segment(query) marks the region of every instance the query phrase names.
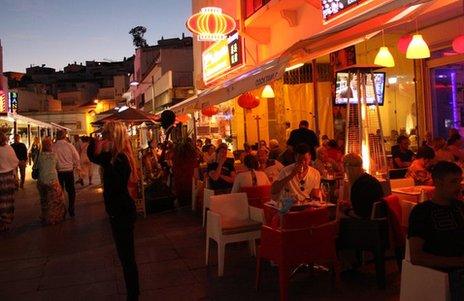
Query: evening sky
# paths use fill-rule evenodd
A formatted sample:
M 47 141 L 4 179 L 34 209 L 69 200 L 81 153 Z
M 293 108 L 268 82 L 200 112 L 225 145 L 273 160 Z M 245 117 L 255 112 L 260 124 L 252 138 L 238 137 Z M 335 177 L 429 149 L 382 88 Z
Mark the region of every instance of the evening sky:
M 185 21 L 191 13 L 191 0 L 138 0 L 134 1 L 122 0 L 0 0 L 0 38 L 2 42 L 4 57 L 4 71 L 12 71 L 25 72 L 25 68 L 31 65 L 46 65 L 60 70 L 69 63 L 83 63 L 87 60 L 121 60 L 134 54 L 134 48 L 131 37 L 128 33 L 131 28 L 138 25 L 146 26 L 147 30 L 145 37 L 149 45 L 155 44 L 163 35 L 164 38 L 181 37 L 183 33 L 191 35 L 185 27 Z

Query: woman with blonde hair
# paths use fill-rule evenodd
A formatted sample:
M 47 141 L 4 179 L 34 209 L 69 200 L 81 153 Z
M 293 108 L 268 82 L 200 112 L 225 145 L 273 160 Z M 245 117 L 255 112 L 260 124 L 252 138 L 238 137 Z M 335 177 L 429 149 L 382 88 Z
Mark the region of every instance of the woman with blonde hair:
M 19 161 L 12 147 L 7 143 L 8 139 L 4 132 L 0 131 L 0 232 L 10 229 L 9 226 L 12 222 L 14 217 L 14 206 L 15 196 L 14 196 L 16 188 L 15 171 L 18 166 Z
M 35 164 L 41 149 L 41 145 L 40 140 L 38 136 L 35 136 L 29 150 L 29 163 L 31 166 L 31 160 L 33 165 L 34 164 Z
M 106 211 L 109 216 L 113 236 L 118 254 L 123 270 L 127 293 L 127 300 L 137 300 L 139 293 L 138 271 L 135 259 L 134 242 L 134 225 L 136 217 L 136 209 L 134 200 L 136 189 L 136 184 L 139 176 L 137 171 L 136 164 L 128 134 L 127 129 L 124 124 L 120 122 L 110 121 L 104 125 L 102 133 L 104 139 L 99 141 L 91 139 L 86 153 L 91 161 L 101 166 L 103 170 L 104 203 Z
M 64 201 L 64 194 L 58 179 L 58 174 L 57 169 L 58 163 L 58 159 L 56 154 L 52 152 L 52 147 L 53 143 L 50 137 L 46 137 L 42 142 L 42 150 L 38 156 L 34 165 L 33 168 L 38 171 L 37 187 L 39 192 L 41 208 L 41 221 L 43 225 L 58 224 L 64 220 L 66 212 Z

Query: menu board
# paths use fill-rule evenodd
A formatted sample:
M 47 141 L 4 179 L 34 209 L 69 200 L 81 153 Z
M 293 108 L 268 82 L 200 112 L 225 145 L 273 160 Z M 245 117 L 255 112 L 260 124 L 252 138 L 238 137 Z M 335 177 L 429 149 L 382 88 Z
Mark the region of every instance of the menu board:
M 355 6 L 368 0 L 321 0 L 322 9 L 323 17 L 324 21 L 327 21 L 336 16 L 344 12 L 345 12 Z

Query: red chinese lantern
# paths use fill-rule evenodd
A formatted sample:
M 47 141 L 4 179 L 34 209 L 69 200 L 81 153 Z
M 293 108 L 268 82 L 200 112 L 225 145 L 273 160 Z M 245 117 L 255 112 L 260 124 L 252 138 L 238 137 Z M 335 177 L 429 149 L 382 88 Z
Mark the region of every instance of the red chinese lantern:
M 187 114 L 184 114 L 176 116 L 176 120 L 181 123 L 187 123 L 189 119 L 189 115 Z
M 234 19 L 230 16 L 226 14 L 222 13 L 222 9 L 217 7 L 205 7 L 200 10 L 200 12 L 193 15 L 187 20 L 186 25 L 189 30 L 193 33 L 198 35 L 198 41 L 215 41 L 227 39 L 226 38 L 227 35 L 236 29 L 236 23 Z
M 412 39 L 412 36 L 410 35 L 403 35 L 399 40 L 397 46 L 399 51 L 404 54 L 407 52 L 407 49 Z
M 239 106 L 245 109 L 252 109 L 257 107 L 260 103 L 260 102 L 259 98 L 255 96 L 248 92 L 243 94 L 238 98 L 238 102 Z
M 215 106 L 210 106 L 202 109 L 202 114 L 206 116 L 210 117 L 217 114 L 219 112 L 219 108 Z
M 460 35 L 453 40 L 452 45 L 454 51 L 458 53 L 464 53 L 464 35 Z

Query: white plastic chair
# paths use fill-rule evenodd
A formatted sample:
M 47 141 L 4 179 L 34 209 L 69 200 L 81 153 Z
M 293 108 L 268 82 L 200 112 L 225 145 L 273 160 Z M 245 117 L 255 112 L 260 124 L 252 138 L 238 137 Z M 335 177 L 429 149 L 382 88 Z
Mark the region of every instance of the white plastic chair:
M 416 203 L 400 199 L 399 203 L 401 207 L 401 226 L 407 229 L 409 226 L 409 217 L 412 210 L 415 205 L 417 205 Z
M 210 197 L 215 195 L 215 191 L 207 188 L 205 188 L 203 192 L 203 213 L 202 215 L 203 219 L 202 223 L 203 227 L 205 227 L 206 217 L 206 212 L 210 207 Z
M 418 300 L 425 301 L 446 301 L 450 300 L 450 295 L 448 274 L 444 272 L 427 267 L 412 264 L 410 258 L 409 239 L 406 242 L 406 248 L 405 257 L 402 262 L 401 284 L 400 295 L 400 301 L 414 301 Z
M 250 251 L 252 255 L 256 255 L 256 239 L 259 239 L 261 235 L 261 222 L 255 221 L 250 218 L 247 196 L 245 193 L 235 193 L 229 194 L 211 196 L 210 209 L 207 213 L 206 250 L 206 266 L 209 262 L 209 242 L 211 238 L 216 241 L 218 248 L 218 276 L 222 276 L 224 269 L 224 262 L 225 248 L 226 244 L 234 242 L 247 241 L 249 242 Z
M 390 179 L 390 185 L 392 189 L 397 188 L 413 186 L 415 185 L 414 180 L 413 178 L 407 177 L 408 178 L 394 179 Z

